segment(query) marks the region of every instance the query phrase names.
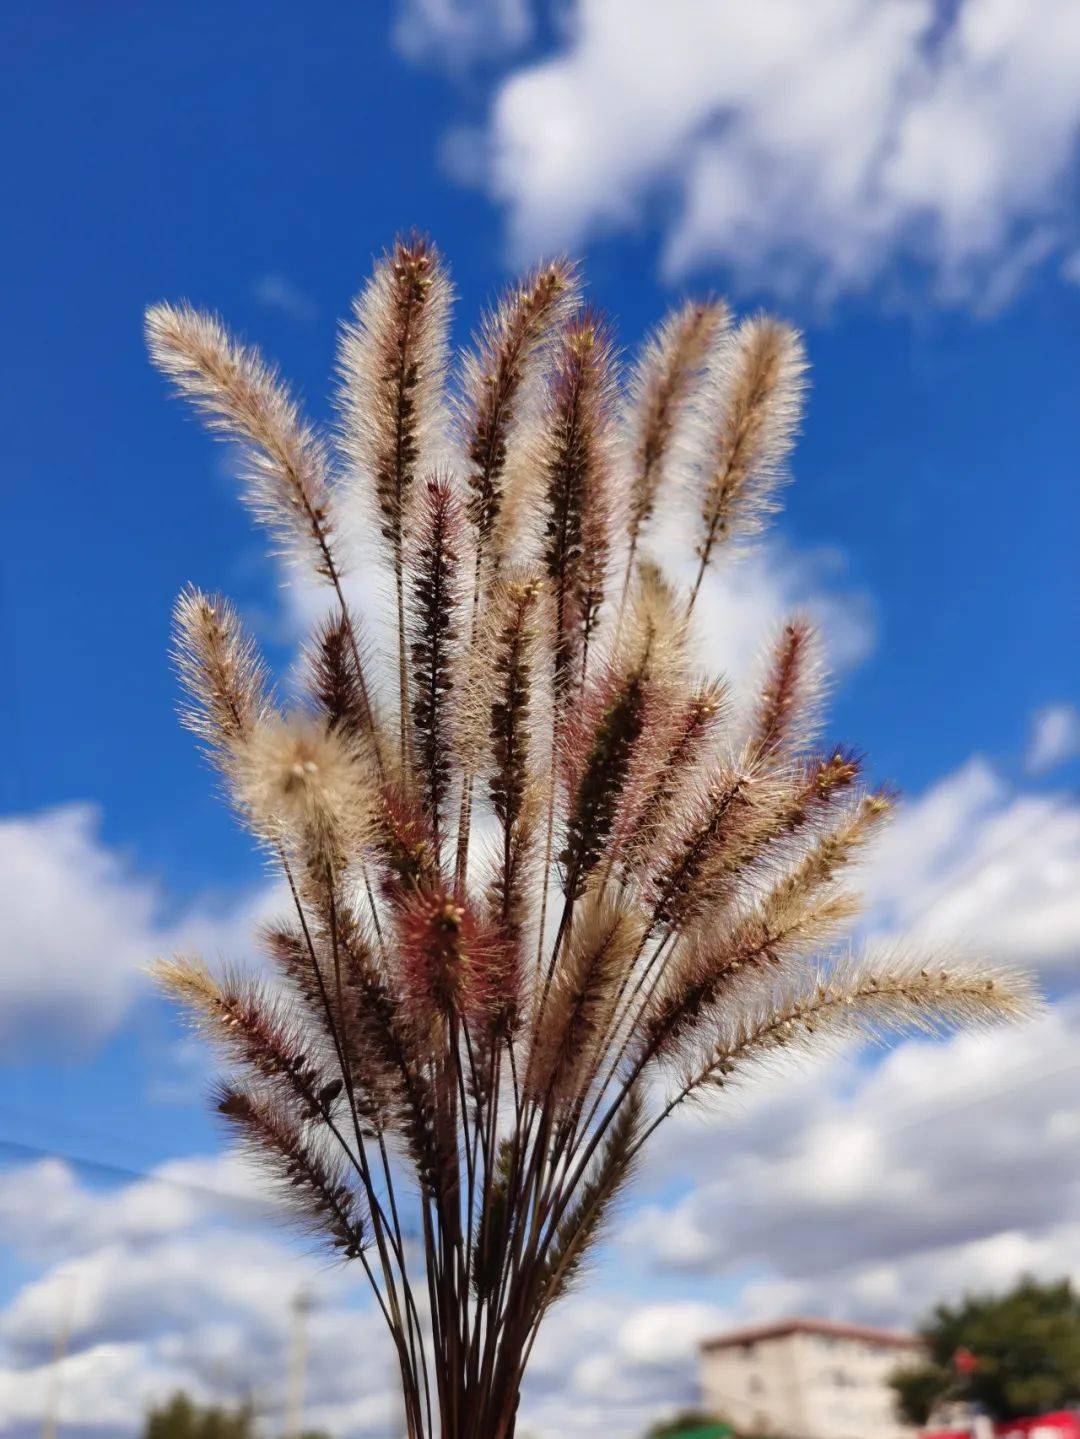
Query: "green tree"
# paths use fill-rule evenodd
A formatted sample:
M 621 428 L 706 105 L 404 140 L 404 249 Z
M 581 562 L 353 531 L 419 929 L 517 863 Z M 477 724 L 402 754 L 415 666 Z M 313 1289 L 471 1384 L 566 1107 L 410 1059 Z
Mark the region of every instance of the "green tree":
M 657 1422 L 648 1431 L 644 1439 L 722 1439 L 733 1434 L 731 1427 L 710 1414 L 694 1409 L 686 1409 L 666 1420 Z
M 947 1398 L 975 1403 L 997 1422 L 1055 1410 L 1080 1402 L 1080 1297 L 1067 1279 L 1043 1284 L 1028 1276 L 1005 1294 L 968 1295 L 957 1306 L 939 1305 L 919 1330 L 928 1358 L 921 1364 L 900 1370 L 891 1380 L 901 1414 L 912 1423 L 925 1423 L 936 1403 Z
M 251 1407 L 246 1404 L 237 1409 L 198 1405 L 183 1393 L 177 1393 L 164 1407 L 152 1410 L 147 1417 L 144 1439 L 257 1439 Z M 328 1439 L 325 1435 L 316 1431 L 305 1431 L 299 1439 Z
M 183 1393 L 177 1393 L 164 1407 L 152 1410 L 146 1419 L 145 1439 L 254 1439 L 253 1418 L 250 1407 L 246 1405 L 234 1410 L 198 1405 Z

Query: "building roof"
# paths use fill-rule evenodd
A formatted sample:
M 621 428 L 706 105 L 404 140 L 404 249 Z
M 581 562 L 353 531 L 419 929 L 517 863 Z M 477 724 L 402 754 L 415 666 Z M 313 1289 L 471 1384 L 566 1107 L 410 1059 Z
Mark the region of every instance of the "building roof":
M 751 1344 L 784 1337 L 798 1333 L 807 1333 L 909 1349 L 918 1348 L 920 1342 L 915 1335 L 868 1326 L 810 1317 L 791 1317 L 769 1323 L 739 1328 L 703 1340 L 700 1347 L 706 1352 L 734 1346 Z

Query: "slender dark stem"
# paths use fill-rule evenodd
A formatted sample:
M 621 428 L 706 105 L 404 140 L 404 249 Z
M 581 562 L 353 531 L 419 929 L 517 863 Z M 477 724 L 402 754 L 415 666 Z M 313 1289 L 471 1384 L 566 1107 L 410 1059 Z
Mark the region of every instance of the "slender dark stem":
M 386 1287 L 386 1300 L 393 1318 L 390 1331 L 398 1352 L 407 1405 L 411 1408 L 418 1397 L 406 1348 L 395 1283 L 386 1248 L 384 1231 L 385 1217 L 373 1184 L 367 1160 L 352 1083 L 351 1070 L 333 1012 L 299 892 L 284 852 L 278 851 L 308 951 L 330 1034 L 349 1101 L 356 1141 L 359 1172 L 366 1192 Z M 336 935 L 334 945 L 336 971 L 338 966 Z

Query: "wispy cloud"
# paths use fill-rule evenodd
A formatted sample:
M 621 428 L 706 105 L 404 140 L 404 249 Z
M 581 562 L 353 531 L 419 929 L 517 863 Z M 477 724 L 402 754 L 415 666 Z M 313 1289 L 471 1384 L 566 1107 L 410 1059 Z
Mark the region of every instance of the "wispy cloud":
M 1047 706 L 1037 711 L 1033 717 L 1030 739 L 1025 759 L 1025 768 L 1032 774 L 1044 774 L 1076 757 L 1080 752 L 1080 714 L 1074 706 L 1066 702 Z
M 297 322 L 307 324 L 316 318 L 318 311 L 315 301 L 296 284 L 280 273 L 267 273 L 255 280 L 251 288 L 252 297 L 261 307 L 280 313 Z
M 913 268 L 938 300 L 987 310 L 1007 302 L 1034 267 L 1076 235 L 1068 179 L 1076 170 L 1080 96 L 1074 81 L 1080 61 L 1080 13 L 1071 0 L 963 0 L 948 8 L 927 0 L 771 0 L 702 5 L 695 0 L 573 0 L 557 51 L 510 72 L 495 88 L 484 129 L 448 149 L 481 156 L 482 183 L 506 211 L 510 248 L 517 256 L 660 223 L 663 269 L 672 278 L 710 262 L 723 262 L 741 285 L 830 296 L 869 288 Z
M 403 0 L 393 30 L 392 39 L 398 51 L 411 61 L 459 71 L 476 62 L 501 58 L 517 52 L 533 37 L 534 23 L 529 0 Z

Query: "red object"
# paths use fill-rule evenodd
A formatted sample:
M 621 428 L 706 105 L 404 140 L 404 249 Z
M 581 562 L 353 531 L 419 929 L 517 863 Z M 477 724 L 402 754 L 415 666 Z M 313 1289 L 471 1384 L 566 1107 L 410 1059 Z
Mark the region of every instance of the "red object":
M 969 1348 L 961 1347 L 955 1351 L 953 1358 L 953 1367 L 958 1374 L 971 1374 L 979 1368 L 979 1361 Z
M 1026 1418 L 995 1426 L 994 1431 L 995 1439 L 1080 1439 L 1080 1413 L 1060 1411 L 1056 1413 Z M 939 1430 L 922 1432 L 921 1439 L 972 1439 L 972 1430 Z
M 1080 1439 L 1080 1414 L 1065 1411 L 1013 1421 L 1007 1424 L 995 1426 L 995 1439 Z

